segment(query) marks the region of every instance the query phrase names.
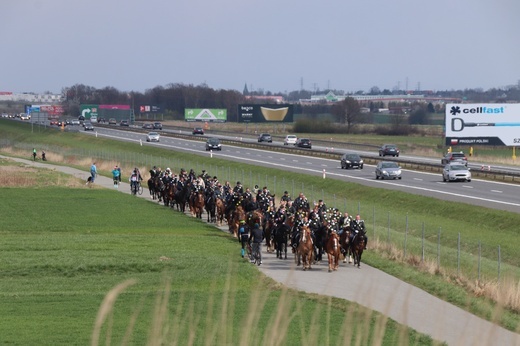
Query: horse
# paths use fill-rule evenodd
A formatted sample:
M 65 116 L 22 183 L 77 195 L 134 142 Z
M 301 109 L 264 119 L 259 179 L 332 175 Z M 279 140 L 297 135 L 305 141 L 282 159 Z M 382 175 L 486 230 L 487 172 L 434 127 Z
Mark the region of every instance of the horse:
M 202 219 L 202 214 L 204 210 L 205 202 L 204 193 L 200 191 L 193 193 L 190 199 L 190 204 L 192 215 L 196 217 L 197 218 Z
M 339 266 L 340 248 L 340 238 L 336 232 L 331 232 L 326 242 L 325 248 L 328 258 L 329 272 L 337 270 Z
M 282 259 L 282 256 L 286 256 L 283 258 L 287 259 L 287 250 L 288 240 L 290 233 L 291 227 L 284 222 L 275 227 L 275 231 L 274 240 L 276 252 L 276 257 Z
M 206 194 L 205 206 L 204 207 L 206 211 L 207 215 L 207 222 L 216 222 L 216 200 L 213 189 L 209 189 Z
M 238 237 L 238 232 L 239 222 L 243 220 L 244 222 L 246 219 L 246 214 L 242 206 L 240 205 L 235 208 L 235 209 L 232 213 L 229 223 L 230 233 L 233 233 L 234 237 Z
M 352 238 L 351 248 L 354 260 L 354 265 L 355 267 L 357 263 L 357 267 L 360 268 L 360 262 L 361 258 L 365 245 L 365 240 L 362 234 L 358 233 L 359 234 L 355 234 L 353 240 Z
M 310 229 L 306 226 L 302 226 L 299 231 L 301 235 L 300 236 L 300 240 L 296 251 L 297 265 L 299 266 L 302 261 L 302 269 L 304 270 L 311 269 L 311 265 L 314 259 L 314 246 L 312 241 Z
M 217 197 L 215 202 L 216 204 L 216 221 L 219 226 L 221 226 L 223 222 L 225 215 L 225 205 L 223 200 L 219 197 Z
M 179 183 L 182 184 L 181 186 L 177 185 L 174 192 L 173 200 L 177 206 L 177 210 L 182 212 L 183 214 L 185 211 L 186 205 L 188 197 L 189 189 L 187 185 L 183 183 Z
M 274 239 L 274 231 L 276 226 L 274 220 L 274 213 L 271 213 L 270 217 L 267 219 L 263 226 L 264 226 L 264 231 L 266 244 L 266 248 L 267 252 L 274 252 L 274 246 L 275 248 Z
M 341 252 L 344 256 L 343 263 L 347 263 L 347 258 L 349 259 L 349 263 L 352 263 L 352 253 L 350 241 L 350 236 L 352 232 L 350 226 L 347 227 L 343 229 L 345 230 L 341 233 L 340 238 L 340 248 Z

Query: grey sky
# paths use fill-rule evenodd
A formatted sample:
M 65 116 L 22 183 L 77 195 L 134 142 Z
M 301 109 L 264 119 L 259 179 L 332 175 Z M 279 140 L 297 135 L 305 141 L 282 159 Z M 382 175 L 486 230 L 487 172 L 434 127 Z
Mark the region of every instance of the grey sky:
M 0 5 L 0 32 L 2 36 L 0 91 L 27 92 L 60 92 L 62 87 L 83 84 L 99 88 L 110 86 L 123 91 L 141 91 L 168 83 L 198 84 L 205 83 L 211 88 L 242 90 L 245 84 L 254 90 L 281 92 L 299 90 L 303 79 L 303 87 L 308 90 L 332 88 L 348 91 L 368 90 L 373 86 L 391 89 L 400 84 L 400 88 L 416 89 L 419 82 L 423 90 L 503 87 L 520 81 L 520 19 L 520 0 L 363 0 L 359 1 L 341 0 L 312 1 L 308 0 L 140 0 L 1 0 Z

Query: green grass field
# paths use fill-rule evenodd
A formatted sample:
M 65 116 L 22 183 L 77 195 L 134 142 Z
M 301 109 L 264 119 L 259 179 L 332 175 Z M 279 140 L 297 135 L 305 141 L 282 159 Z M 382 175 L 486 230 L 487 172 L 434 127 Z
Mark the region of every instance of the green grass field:
M 0 218 L 0 300 L 2 323 L 0 327 L 1 344 L 24 345 L 84 345 L 90 343 L 99 309 L 106 294 L 118 284 L 131 280 L 136 280 L 118 295 L 99 332 L 100 344 L 142 344 L 149 343 L 202 344 L 315 344 L 322 339 L 331 344 L 374 343 L 388 345 L 406 343 L 431 345 L 432 340 L 366 309 L 344 301 L 288 291 L 264 276 L 238 255 L 238 244 L 229 235 L 213 227 L 155 204 L 110 190 L 52 187 L 4 188 L 0 208 L 7 217 Z

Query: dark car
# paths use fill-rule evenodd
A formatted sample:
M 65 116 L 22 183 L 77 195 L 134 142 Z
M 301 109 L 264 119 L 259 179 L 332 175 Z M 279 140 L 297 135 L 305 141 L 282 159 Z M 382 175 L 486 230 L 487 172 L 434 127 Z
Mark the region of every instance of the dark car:
M 459 152 L 455 152 L 447 153 L 441 160 L 441 164 L 444 165 L 454 162 L 460 163 L 466 166 L 467 166 L 468 163 L 467 158 L 464 153 L 461 151 Z
M 164 129 L 163 128 L 162 123 L 158 122 L 154 122 L 153 127 L 153 129 L 160 130 Z
M 379 156 L 388 156 L 399 157 L 399 154 L 400 152 L 397 146 L 393 144 L 384 144 L 379 150 Z
M 195 127 L 192 132 L 193 135 L 198 135 L 196 134 L 204 135 L 204 131 L 203 128 L 199 127 Z
M 106 119 L 104 118 L 98 118 L 97 122 L 101 124 L 105 124 L 106 123 Z
M 120 126 L 129 126 L 129 121 L 127 120 L 121 120 L 120 122 Z
M 312 147 L 312 143 L 310 139 L 306 138 L 299 138 L 296 142 L 295 146 L 298 147 L 302 148 L 306 148 L 311 149 Z
M 342 156 L 341 161 L 341 168 L 343 169 L 356 168 L 363 169 L 363 161 L 359 155 L 357 154 L 351 154 L 347 153 Z
M 84 125 L 84 130 L 87 131 L 94 131 L 94 129 L 93 125 L 89 122 L 85 122 Z
M 258 136 L 258 142 L 265 142 L 272 143 L 272 136 L 268 133 L 263 133 Z
M 209 138 L 206 142 L 206 151 L 212 150 L 216 150 L 220 151 L 222 148 L 222 147 L 218 138 Z
M 154 128 L 152 123 L 146 123 L 144 124 L 143 124 L 142 128 L 145 129 L 152 129 Z

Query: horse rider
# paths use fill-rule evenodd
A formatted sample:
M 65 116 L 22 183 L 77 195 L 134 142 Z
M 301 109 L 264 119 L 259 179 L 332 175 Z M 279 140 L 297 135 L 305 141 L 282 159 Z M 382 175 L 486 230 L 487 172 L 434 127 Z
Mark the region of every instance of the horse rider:
M 242 184 L 238 181 L 237 181 L 236 185 L 233 189 L 233 192 L 241 194 L 243 194 L 244 191 L 243 188 Z
M 317 208 L 318 210 L 318 214 L 322 222 L 324 220 L 326 215 L 327 209 L 327 208 L 323 200 L 321 198 L 318 202 Z
M 348 212 L 345 212 L 343 216 L 339 219 L 339 230 L 338 234 L 341 235 L 345 230 L 345 229 L 351 225 L 352 219 L 349 214 Z
M 288 192 L 289 191 L 284 191 L 284 193 L 280 200 L 280 204 L 282 202 L 286 202 L 291 201 L 291 198 Z
M 153 166 L 152 170 L 151 168 L 149 172 L 152 179 L 156 177 L 157 175 L 157 167 L 155 166 Z
M 294 200 L 293 204 L 296 210 L 301 209 L 309 210 L 310 208 L 309 203 L 307 199 L 302 192 L 301 192 L 298 197 Z
M 364 220 L 361 220 L 359 214 L 357 214 L 354 220 L 353 219 L 350 226 L 353 231 L 350 241 L 352 241 L 355 236 L 359 235 L 363 237 L 365 242 L 365 246 L 364 249 L 368 248 L 367 247 L 368 239 L 366 235 L 366 232 Z

